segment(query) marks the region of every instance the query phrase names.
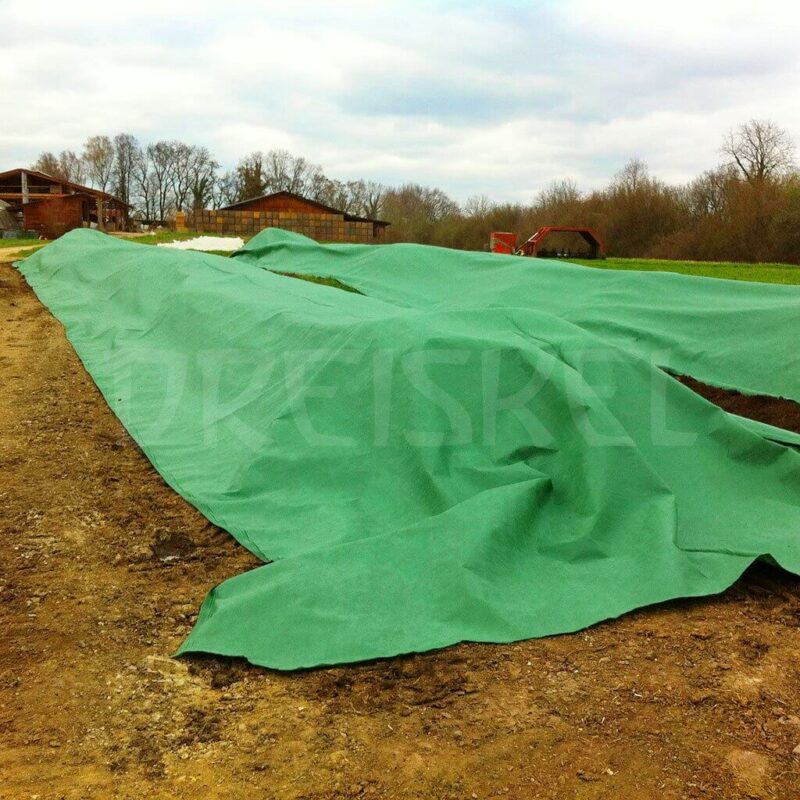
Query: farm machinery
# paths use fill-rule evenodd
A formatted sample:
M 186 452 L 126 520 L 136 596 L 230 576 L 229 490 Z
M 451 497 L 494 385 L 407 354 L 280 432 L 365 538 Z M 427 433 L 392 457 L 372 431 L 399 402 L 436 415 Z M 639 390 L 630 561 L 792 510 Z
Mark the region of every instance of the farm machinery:
M 554 258 L 562 258 L 577 257 L 595 259 L 601 259 L 605 257 L 605 250 L 603 242 L 594 230 L 584 227 L 571 227 L 545 226 L 538 230 L 522 244 L 518 248 L 516 234 L 508 232 L 492 232 L 490 236 L 490 251 L 496 253 L 533 257 Z M 558 245 L 549 248 L 545 246 L 545 240 L 553 234 L 578 234 L 588 246 L 588 252 L 571 251 L 568 247 Z

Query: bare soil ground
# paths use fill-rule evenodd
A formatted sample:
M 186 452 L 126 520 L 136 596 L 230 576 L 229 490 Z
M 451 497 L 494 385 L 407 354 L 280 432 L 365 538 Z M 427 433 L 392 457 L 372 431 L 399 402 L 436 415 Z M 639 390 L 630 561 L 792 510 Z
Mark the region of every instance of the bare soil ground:
M 800 798 L 800 651 L 800 581 L 783 573 L 760 566 L 722 596 L 648 608 L 577 634 L 499 646 L 467 644 L 432 653 L 347 667 L 283 674 L 220 658 L 170 659 L 171 654 L 188 631 L 206 591 L 225 578 L 257 565 L 255 559 L 168 488 L 111 413 L 56 323 L 12 267 L 0 266 L 0 793 L 0 799 L 199 798 L 613 798 L 617 800 L 669 800 L 675 798 Z
M 792 431 L 800 432 L 800 404 L 773 397 L 756 395 L 748 395 L 703 384 L 690 377 L 680 375 L 678 379 L 689 388 L 728 411 L 743 417 L 747 417 Z
M 43 246 L 43 245 L 34 241 L 32 244 L 16 247 L 6 247 L 0 248 L 0 257 L 4 261 L 8 260 L 11 261 L 19 258 L 23 258 L 30 254 L 37 249 Z

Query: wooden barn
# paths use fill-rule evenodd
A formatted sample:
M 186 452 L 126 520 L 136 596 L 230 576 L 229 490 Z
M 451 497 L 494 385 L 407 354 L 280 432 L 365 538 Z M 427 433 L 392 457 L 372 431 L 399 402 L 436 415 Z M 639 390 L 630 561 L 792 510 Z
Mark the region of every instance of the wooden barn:
M 382 241 L 388 222 L 356 216 L 287 191 L 280 191 L 213 210 L 196 210 L 186 215 L 186 227 L 199 232 L 253 235 L 268 227 L 277 227 L 293 231 L 321 241 L 374 243 Z
M 46 238 L 55 238 L 75 228 L 95 226 L 108 230 L 123 230 L 127 227 L 129 205 L 105 192 L 53 177 L 34 170 L 19 168 L 0 173 L 0 200 L 5 201 L 7 213 L 16 219 L 20 230 L 35 231 Z

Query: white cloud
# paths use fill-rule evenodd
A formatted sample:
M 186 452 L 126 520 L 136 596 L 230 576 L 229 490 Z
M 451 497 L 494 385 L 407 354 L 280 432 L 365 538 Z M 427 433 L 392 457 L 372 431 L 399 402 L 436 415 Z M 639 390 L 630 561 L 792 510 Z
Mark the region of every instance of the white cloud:
M 331 175 L 436 184 L 462 199 L 476 192 L 509 199 L 525 199 L 554 177 L 568 176 L 589 187 L 603 182 L 632 155 L 642 157 L 663 178 L 679 182 L 716 163 L 719 142 L 728 128 L 753 117 L 773 117 L 800 142 L 800 13 L 792 3 L 765 1 L 755 13 L 751 3 L 677 0 L 657 7 L 625 0 L 604 3 L 582 0 L 532 4 L 523 2 L 294 3 L 195 0 L 190 6 L 144 0 L 119 8 L 96 2 L 8 0 L 2 5 L 0 93 L 0 169 L 29 163 L 43 150 L 78 149 L 89 134 L 129 131 L 143 139 L 178 138 L 208 146 L 227 167 L 252 149 L 287 148 L 323 165 Z

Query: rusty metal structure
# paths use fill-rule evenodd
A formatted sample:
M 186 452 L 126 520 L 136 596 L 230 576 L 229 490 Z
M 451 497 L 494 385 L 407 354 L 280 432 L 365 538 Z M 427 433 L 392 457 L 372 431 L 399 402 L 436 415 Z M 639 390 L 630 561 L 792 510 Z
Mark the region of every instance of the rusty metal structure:
M 490 251 L 494 253 L 505 254 L 515 254 L 517 247 L 517 237 L 515 233 L 509 232 L 501 232 L 497 231 L 490 234 Z
M 551 258 L 576 256 L 576 254 L 563 249 L 548 250 L 542 245 L 549 235 L 557 233 L 572 233 L 577 234 L 589 245 L 589 253 L 588 258 L 595 259 L 605 258 L 605 247 L 603 241 L 595 231 L 588 227 L 552 226 L 546 226 L 541 228 L 522 244 L 516 252 L 520 255 L 532 257 L 546 257 Z
M 16 219 L 20 230 L 34 231 L 45 238 L 55 238 L 75 228 L 95 226 L 107 230 L 124 230 L 128 224 L 129 205 L 108 193 L 48 175 L 31 169 L 17 168 L 0 173 L 0 200 L 6 204 L 6 212 Z

